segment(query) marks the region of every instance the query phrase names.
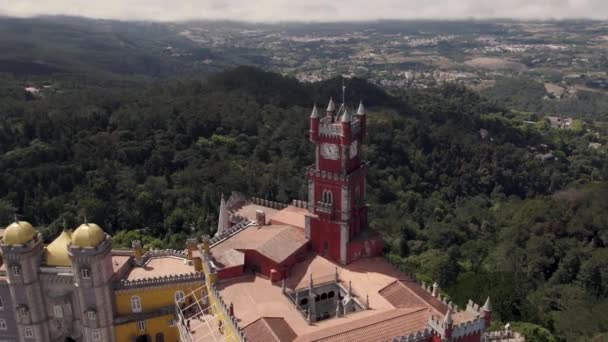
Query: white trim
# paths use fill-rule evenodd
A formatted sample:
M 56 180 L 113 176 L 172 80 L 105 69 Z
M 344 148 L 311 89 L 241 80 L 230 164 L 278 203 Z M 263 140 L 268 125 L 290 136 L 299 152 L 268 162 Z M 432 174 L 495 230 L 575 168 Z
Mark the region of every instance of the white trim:
M 146 329 L 146 322 L 144 321 L 137 321 L 137 325 L 138 329 L 140 332 L 144 332 Z
M 101 341 L 101 333 L 99 331 L 95 330 L 93 332 L 92 330 L 91 336 L 93 341 Z
M 33 329 L 30 327 L 26 327 L 24 330 L 24 334 L 25 338 L 29 339 L 33 339 L 35 337 Z
M 141 312 L 142 311 L 141 298 L 138 296 L 135 295 L 130 298 L 131 308 L 132 312 L 137 313 Z

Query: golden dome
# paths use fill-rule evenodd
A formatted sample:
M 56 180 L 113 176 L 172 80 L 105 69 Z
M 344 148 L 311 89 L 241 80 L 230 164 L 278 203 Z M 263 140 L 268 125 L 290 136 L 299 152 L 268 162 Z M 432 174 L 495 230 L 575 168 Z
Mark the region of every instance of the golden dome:
M 71 238 L 72 244 L 76 247 L 95 247 L 101 243 L 105 238 L 105 234 L 101 228 L 97 225 L 93 223 L 87 223 L 80 226 L 72 233 Z
M 33 239 L 38 233 L 32 226 L 30 223 L 23 221 L 19 221 L 13 223 L 7 227 L 4 231 L 3 236 L 3 240 L 4 244 L 11 245 L 21 245 L 26 243 Z
M 67 247 L 72 241 L 72 232 L 64 230 L 59 236 L 46 247 L 46 264 L 50 266 L 71 266 L 71 261 L 68 255 L 68 251 Z

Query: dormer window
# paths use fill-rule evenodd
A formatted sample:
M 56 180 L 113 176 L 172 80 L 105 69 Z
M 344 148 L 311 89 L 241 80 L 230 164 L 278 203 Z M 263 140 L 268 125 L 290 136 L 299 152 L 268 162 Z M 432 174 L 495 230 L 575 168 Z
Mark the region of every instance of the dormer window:
M 90 273 L 90 269 L 86 268 L 82 268 L 81 271 L 81 275 L 83 279 L 89 279 L 91 275 Z
M 18 265 L 15 265 L 11 266 L 11 271 L 13 275 L 17 276 L 21 275 L 21 267 Z

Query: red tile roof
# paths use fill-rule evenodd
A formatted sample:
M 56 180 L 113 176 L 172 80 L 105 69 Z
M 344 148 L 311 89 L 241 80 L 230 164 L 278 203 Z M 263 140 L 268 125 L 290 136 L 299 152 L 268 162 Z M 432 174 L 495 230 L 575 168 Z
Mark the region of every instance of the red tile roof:
M 447 312 L 448 306 L 423 289 L 419 284 L 412 280 L 397 280 L 379 291 L 382 296 L 396 308 L 407 308 L 424 306 L 434 310 L 436 315 L 443 315 Z
M 340 325 L 331 327 L 323 330 L 299 337 L 296 341 L 301 342 L 312 342 L 316 341 L 333 342 L 359 342 L 388 341 L 395 337 L 409 334 L 424 330 L 427 326 L 429 315 L 429 309 L 424 308 L 396 309 L 379 313 L 373 316 L 360 319 Z
M 251 226 L 212 247 L 211 251 L 214 257 L 221 259 L 223 254 L 231 250 L 256 250 L 261 254 L 278 263 L 282 262 L 301 248 L 308 242 L 301 229 L 287 225 L 269 225 L 265 226 Z
M 292 342 L 297 336 L 296 334 L 286 321 L 282 318 L 278 317 L 263 317 L 242 328 L 249 342 Z

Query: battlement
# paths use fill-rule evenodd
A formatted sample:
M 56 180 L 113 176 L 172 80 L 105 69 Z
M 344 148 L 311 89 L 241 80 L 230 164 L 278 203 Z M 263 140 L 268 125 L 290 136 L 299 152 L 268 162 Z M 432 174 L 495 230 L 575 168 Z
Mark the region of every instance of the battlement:
M 432 333 L 428 328 L 421 331 L 407 335 L 396 337 L 391 340 L 391 342 L 413 342 L 428 341 L 429 337 L 433 334 Z
M 474 319 L 466 322 L 463 322 L 457 325 L 453 325 L 452 330 L 452 337 L 455 338 L 470 335 L 477 333 L 482 333 L 485 328 L 485 319 L 478 317 Z
M 205 277 L 204 273 L 200 272 L 191 272 L 190 274 L 172 275 L 133 280 L 122 280 L 114 284 L 114 289 L 118 291 L 123 290 L 146 287 L 157 287 L 171 284 L 193 282 L 197 282 L 204 281 Z
M 366 172 L 368 164 L 368 162 L 362 162 L 360 168 L 349 174 L 344 174 L 335 172 L 331 172 L 322 170 L 317 170 L 315 165 L 308 166 L 306 170 L 306 174 L 311 177 L 313 176 L 318 177 L 322 179 L 325 179 L 337 181 L 347 181 L 361 172 Z
M 243 220 L 239 223 L 231 227 L 224 231 L 219 235 L 214 236 L 213 238 L 209 240 L 210 247 L 211 246 L 213 246 L 223 241 L 253 224 L 255 224 L 255 222 L 243 218 Z
M 245 342 L 247 341 L 246 337 L 244 333 L 238 324 L 237 319 L 231 312 L 230 308 L 224 301 L 215 285 L 211 285 L 211 290 L 209 294 L 215 302 L 217 308 L 219 308 L 226 319 L 226 323 L 229 324 L 232 331 L 236 333 L 236 338 L 241 342 Z
M 262 206 L 279 210 L 286 208 L 288 204 L 272 201 L 256 197 L 251 197 L 250 200 L 251 203 Z

